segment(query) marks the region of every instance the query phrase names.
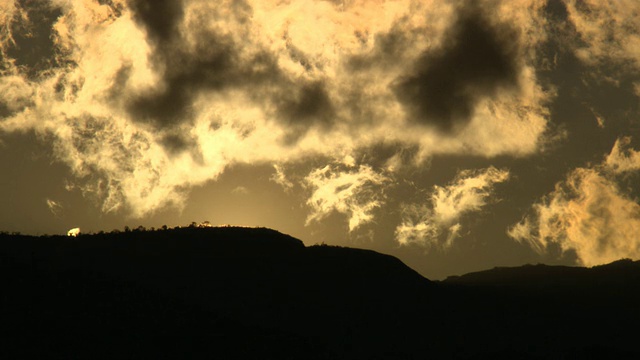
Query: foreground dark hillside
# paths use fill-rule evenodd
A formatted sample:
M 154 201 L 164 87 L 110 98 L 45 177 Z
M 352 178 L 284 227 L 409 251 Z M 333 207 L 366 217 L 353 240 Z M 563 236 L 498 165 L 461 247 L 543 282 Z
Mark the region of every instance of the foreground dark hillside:
M 431 283 L 395 258 L 371 251 L 327 246 L 306 247 L 298 240 L 270 229 L 189 227 L 154 231 L 136 231 L 68 237 L 34 237 L 0 234 L 0 255 L 2 358 L 104 358 L 371 359 L 490 358 L 505 356 L 519 358 L 634 358 L 640 354 L 635 344 L 640 310 L 640 263 L 624 261 L 593 269 L 540 266 L 495 269 Z

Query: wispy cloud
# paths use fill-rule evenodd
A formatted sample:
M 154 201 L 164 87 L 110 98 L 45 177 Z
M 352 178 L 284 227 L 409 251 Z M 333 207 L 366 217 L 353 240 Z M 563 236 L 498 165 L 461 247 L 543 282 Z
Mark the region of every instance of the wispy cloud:
M 569 19 L 575 27 L 581 38 L 580 42 L 575 41 L 567 45 L 575 47 L 576 54 L 585 63 L 594 65 L 607 60 L 614 60 L 619 64 L 631 60 L 638 69 L 640 69 L 640 3 L 633 0 L 608 1 L 586 0 L 566 0 L 567 10 L 569 14 Z
M 290 180 L 287 177 L 284 169 L 281 165 L 275 164 L 274 167 L 275 172 L 270 178 L 270 180 L 281 186 L 285 191 L 289 191 L 294 187 L 294 183 Z
M 631 141 L 631 137 L 622 137 L 616 141 L 610 153 L 605 159 L 604 166 L 609 170 L 617 174 L 622 174 L 640 170 L 640 152 L 630 147 Z
M 591 76 L 599 81 L 605 80 L 618 87 L 628 81 L 633 81 L 635 95 L 640 97 L 638 78 L 640 74 L 640 3 L 633 0 L 609 1 L 585 0 L 565 0 L 569 16 L 568 20 L 575 28 L 577 34 L 571 38 L 579 37 L 580 41 L 568 40 L 563 45 L 573 50 L 578 59 L 591 68 Z
M 46 199 L 46 202 L 47 206 L 52 214 L 57 217 L 58 215 L 59 217 L 64 209 L 64 208 L 62 204 L 56 201 L 50 199 Z
M 510 176 L 509 171 L 490 167 L 486 169 L 473 171 L 467 170 L 459 172 L 455 179 L 445 187 L 435 186 L 426 203 L 405 205 L 403 221 L 396 229 L 395 236 L 398 243 L 402 245 L 417 244 L 430 248 L 449 248 L 460 235 L 463 225 L 461 221 L 463 216 L 480 210 L 489 203 L 496 200 L 492 197 L 495 184 L 507 181 Z
M 640 158 L 637 151 L 625 148 L 629 143 L 629 138 L 623 138 L 618 140 L 603 162 L 592 167 L 578 168 L 570 172 L 565 180 L 556 184 L 555 189 L 538 203 L 533 206 L 533 211 L 520 222 L 509 228 L 508 235 L 517 241 L 528 244 L 540 254 L 546 254 L 555 246 L 559 247 L 563 253 L 570 251 L 574 252 L 582 264 L 589 266 L 601 264 L 627 257 L 640 258 L 640 239 L 637 235 L 640 230 L 640 205 L 619 187 L 620 176 L 629 171 L 636 171 L 640 169 Z
M 391 179 L 384 175 L 375 171 L 367 165 L 354 166 L 334 165 L 328 165 L 322 168 L 314 170 L 304 179 L 307 186 L 311 191 L 311 195 L 306 204 L 311 208 L 311 213 L 307 218 L 307 224 L 315 221 L 319 221 L 335 212 L 347 215 L 350 232 L 367 223 L 374 221 L 373 211 L 384 203 L 384 186 L 390 183 Z
M 249 189 L 243 186 L 238 186 L 231 191 L 232 194 L 239 195 L 247 195 L 250 193 Z

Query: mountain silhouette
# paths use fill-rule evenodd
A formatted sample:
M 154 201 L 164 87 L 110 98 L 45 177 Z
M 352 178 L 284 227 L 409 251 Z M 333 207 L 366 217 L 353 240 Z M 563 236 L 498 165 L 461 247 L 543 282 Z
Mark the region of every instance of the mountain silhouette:
M 74 237 L 0 234 L 1 327 L 0 354 L 4 358 L 127 359 L 154 358 L 275 359 L 411 359 L 448 358 L 638 358 L 640 352 L 635 345 L 640 309 L 640 262 L 624 260 L 592 268 L 533 265 L 511 268 L 499 268 L 436 281 L 427 280 L 396 258 L 368 250 L 321 245 L 307 247 L 299 240 L 271 229 L 257 228 L 192 226 L 161 230 L 139 229 Z

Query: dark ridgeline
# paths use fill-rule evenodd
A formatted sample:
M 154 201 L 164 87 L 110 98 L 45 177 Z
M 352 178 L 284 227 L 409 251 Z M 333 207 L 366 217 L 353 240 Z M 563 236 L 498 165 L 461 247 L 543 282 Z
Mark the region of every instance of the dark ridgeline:
M 234 227 L 210 228 L 191 227 L 152 231 L 137 230 L 96 235 L 36 237 L 0 234 L 0 313 L 2 332 L 0 351 L 1 358 L 130 359 L 155 358 L 276 359 L 413 359 L 450 358 L 639 358 L 636 327 L 640 318 L 640 262 L 625 260 L 591 269 L 540 265 L 494 269 L 432 283 L 393 257 L 371 251 L 320 245 L 306 248 L 301 241 L 272 230 Z

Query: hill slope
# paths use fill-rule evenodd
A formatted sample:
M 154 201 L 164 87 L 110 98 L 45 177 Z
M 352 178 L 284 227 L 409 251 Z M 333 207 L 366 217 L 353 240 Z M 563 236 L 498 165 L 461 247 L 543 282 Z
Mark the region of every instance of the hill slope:
M 382 359 L 467 358 L 506 356 L 523 358 L 638 356 L 633 329 L 640 319 L 639 295 L 640 263 L 624 261 L 593 269 L 540 266 L 501 268 L 435 282 L 427 280 L 395 258 L 371 251 L 327 246 L 306 247 L 298 240 L 271 229 L 226 228 L 181 228 L 159 231 L 137 231 L 69 237 L 34 237 L 0 234 L 0 280 L 4 288 L 0 303 L 3 357 L 19 358 L 34 357 L 57 358 L 145 358 Z

